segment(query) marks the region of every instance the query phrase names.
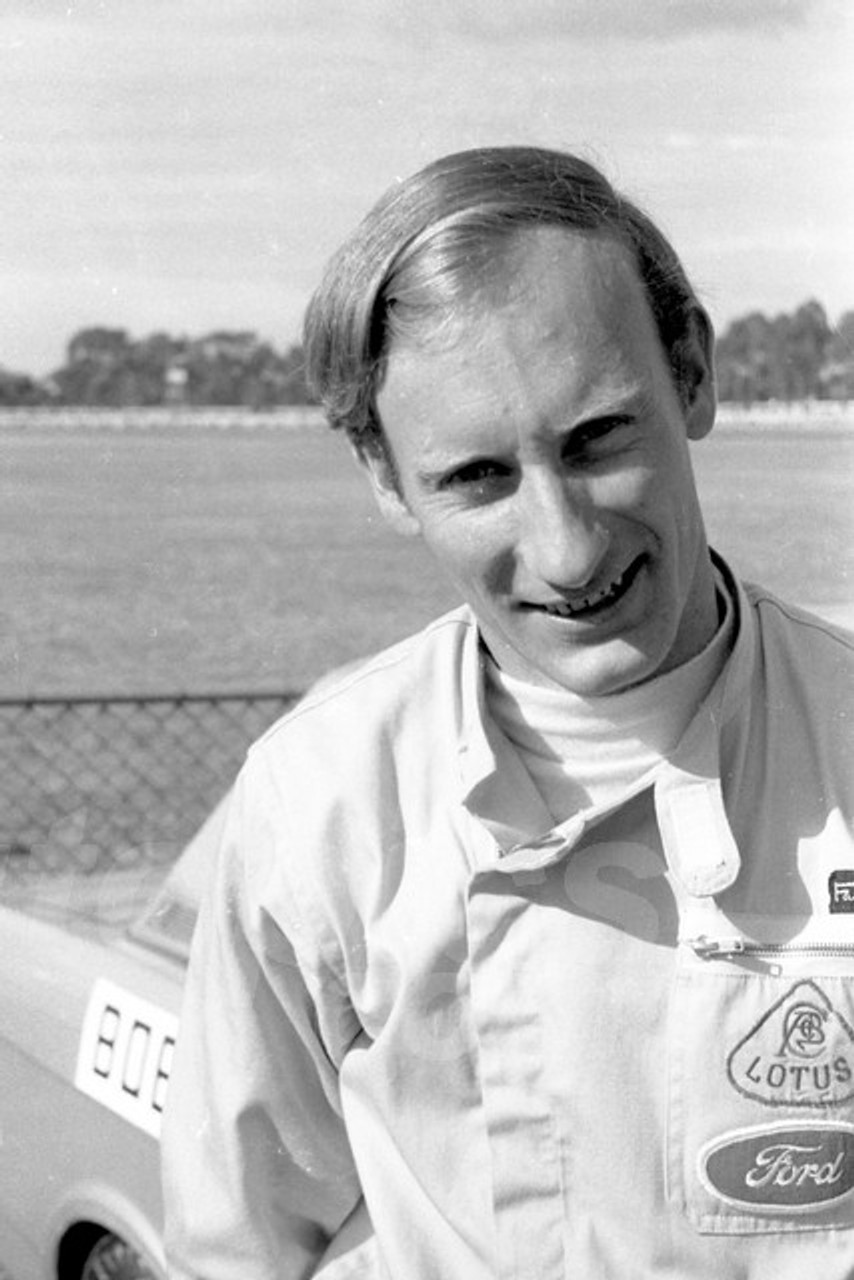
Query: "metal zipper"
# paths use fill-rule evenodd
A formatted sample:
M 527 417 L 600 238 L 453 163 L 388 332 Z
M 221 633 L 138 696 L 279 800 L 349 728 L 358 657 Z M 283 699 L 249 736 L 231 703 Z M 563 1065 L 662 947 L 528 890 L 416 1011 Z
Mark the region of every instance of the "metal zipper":
M 702 935 L 688 940 L 688 944 L 699 958 L 706 959 L 717 958 L 726 959 L 740 956 L 761 958 L 765 956 L 772 957 L 794 954 L 819 957 L 839 957 L 854 956 L 854 944 L 811 942 L 813 943 L 757 943 L 738 937 L 715 939 Z

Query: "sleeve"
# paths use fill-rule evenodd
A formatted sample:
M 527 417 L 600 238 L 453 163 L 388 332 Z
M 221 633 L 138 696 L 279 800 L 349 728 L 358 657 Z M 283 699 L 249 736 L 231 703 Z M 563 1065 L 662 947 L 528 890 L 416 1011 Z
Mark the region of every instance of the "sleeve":
M 360 1029 L 337 977 L 319 961 L 290 895 L 270 869 L 281 865 L 281 836 L 273 790 L 245 768 L 235 787 L 213 881 L 203 903 L 193 945 L 174 1064 L 167 1098 L 162 1144 L 166 1252 L 171 1280 L 299 1280 L 312 1275 L 342 1224 L 360 1214 L 360 1190 L 340 1109 L 337 1064 Z

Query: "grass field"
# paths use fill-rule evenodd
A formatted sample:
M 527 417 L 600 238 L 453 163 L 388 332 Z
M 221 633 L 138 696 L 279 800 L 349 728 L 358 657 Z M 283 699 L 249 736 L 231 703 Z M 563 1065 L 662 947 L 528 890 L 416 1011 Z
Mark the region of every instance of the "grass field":
M 300 688 L 330 667 L 381 646 L 409 632 L 456 601 L 416 542 L 398 539 L 383 526 L 343 442 L 318 428 L 105 430 L 84 426 L 70 429 L 0 425 L 0 575 L 0 696 L 95 693 L 159 693 Z M 816 606 L 854 606 L 854 430 L 851 425 L 800 425 L 794 420 L 779 426 L 725 425 L 694 450 L 712 540 L 741 570 L 793 599 Z

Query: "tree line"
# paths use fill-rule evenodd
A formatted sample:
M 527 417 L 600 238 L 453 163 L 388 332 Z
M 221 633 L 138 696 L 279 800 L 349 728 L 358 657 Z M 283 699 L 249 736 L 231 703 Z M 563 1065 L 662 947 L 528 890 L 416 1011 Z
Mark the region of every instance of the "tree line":
M 198 338 L 177 338 L 161 332 L 135 341 L 124 329 L 93 327 L 78 332 L 68 344 L 65 364 L 43 380 L 0 369 L 0 406 L 45 405 L 93 407 L 238 406 L 258 410 L 312 402 L 304 378 L 303 354 L 296 344 L 281 353 L 251 331 L 217 331 Z M 717 339 L 716 368 L 720 399 L 748 405 L 770 401 L 854 400 L 854 311 L 847 311 L 833 327 L 820 303 L 811 299 L 791 313 L 769 317 L 757 311 L 732 321 Z
M 757 311 L 733 321 L 717 340 L 716 365 L 719 396 L 723 400 L 749 404 L 774 400 L 788 402 L 810 399 L 841 400 L 854 399 L 854 311 L 845 312 L 836 326 L 831 326 L 822 304 L 812 300 L 801 305 L 791 314 L 780 314 L 772 319 Z
M 159 332 L 136 341 L 123 329 L 93 327 L 79 331 L 69 342 L 64 365 L 44 379 L 0 371 L 0 404 L 76 406 L 86 407 L 235 406 L 256 410 L 311 403 L 305 383 L 301 347 L 293 345 L 281 353 L 250 331 L 217 331 L 198 338 L 178 338 Z

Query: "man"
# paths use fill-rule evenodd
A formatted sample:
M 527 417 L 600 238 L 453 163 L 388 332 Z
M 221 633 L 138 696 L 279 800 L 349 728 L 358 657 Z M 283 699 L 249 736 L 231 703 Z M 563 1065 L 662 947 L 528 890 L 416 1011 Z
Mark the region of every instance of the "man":
M 404 533 L 420 534 L 467 604 L 415 637 L 321 688 L 254 746 L 237 786 L 216 878 L 197 936 L 165 1135 L 168 1242 L 175 1280 L 377 1276 L 408 1280 L 783 1277 L 854 1276 L 854 920 L 844 886 L 854 875 L 850 754 L 852 641 L 737 578 L 707 545 L 687 447 L 713 427 L 712 328 L 668 242 L 588 164 L 559 153 L 502 147 L 446 157 L 389 193 L 333 261 L 307 316 L 307 359 L 332 424 L 347 431 L 385 514 Z

